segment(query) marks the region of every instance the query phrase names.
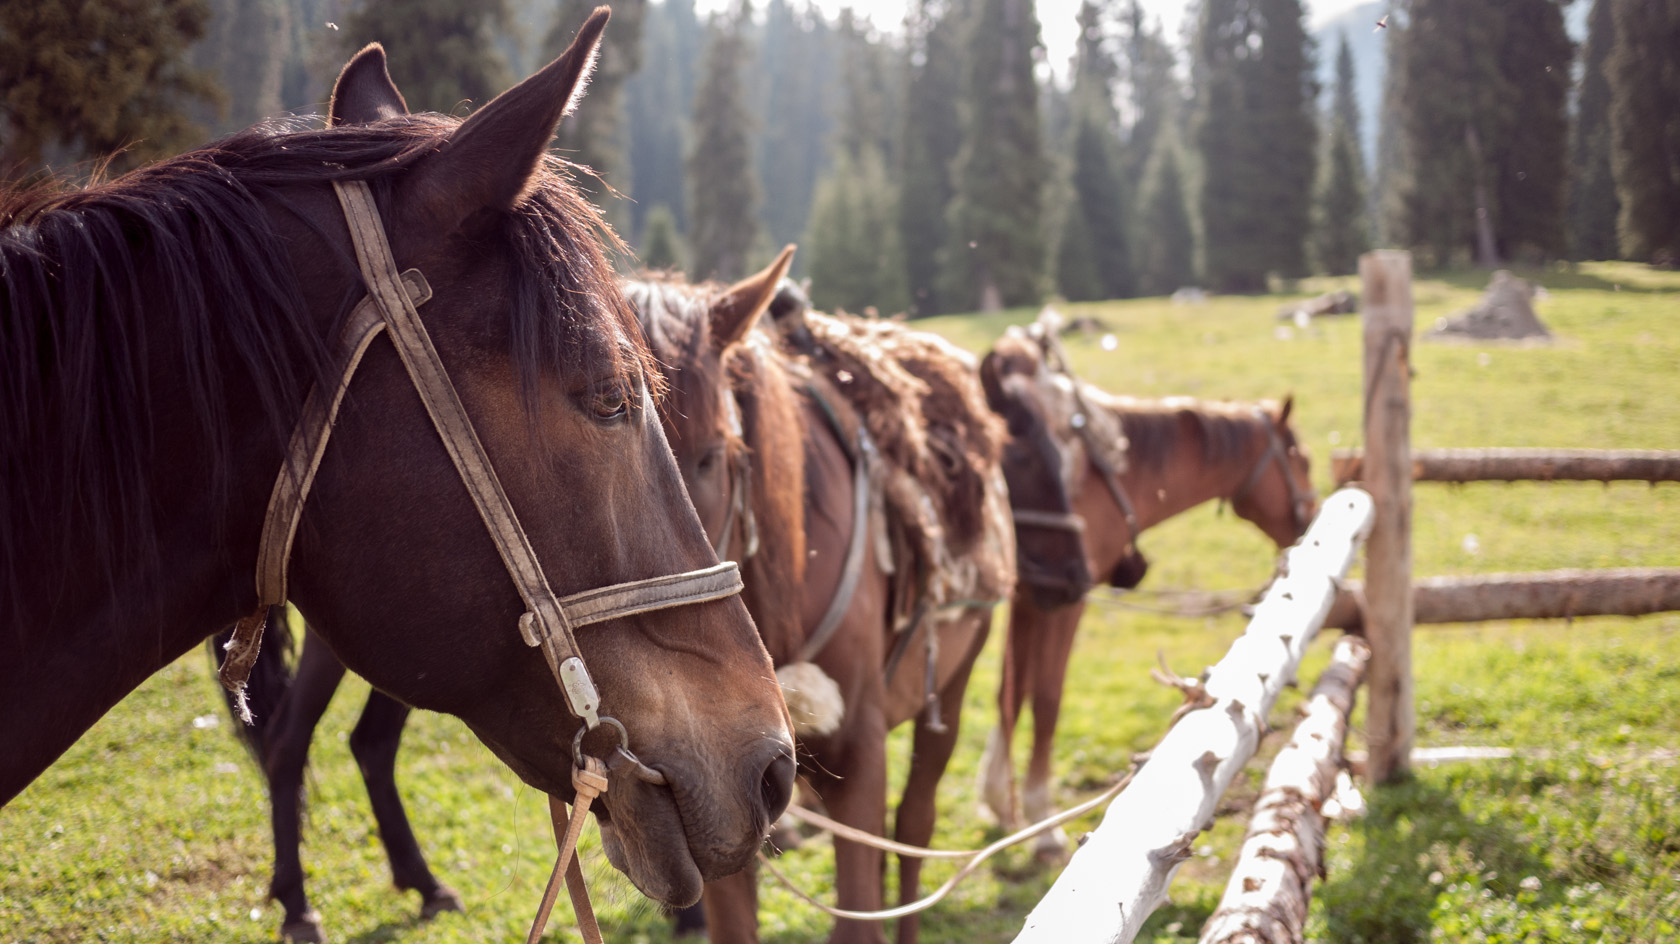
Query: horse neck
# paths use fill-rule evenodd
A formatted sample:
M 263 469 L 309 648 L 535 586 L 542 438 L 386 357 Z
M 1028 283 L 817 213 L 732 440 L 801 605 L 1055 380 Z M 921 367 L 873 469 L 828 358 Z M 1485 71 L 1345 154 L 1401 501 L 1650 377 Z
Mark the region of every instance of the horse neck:
M 743 567 L 744 597 L 766 647 L 778 665 L 791 658 L 802 641 L 801 613 L 806 553 L 803 501 L 804 466 L 803 417 L 790 377 L 776 356 L 750 345 L 742 345 L 732 369 L 734 389 L 742 414 L 742 438 L 751 458 L 751 504 L 759 540 L 757 552 Z
M 1184 421 L 1175 421 L 1170 444 L 1162 457 L 1128 456 L 1128 469 L 1120 477 L 1121 484 L 1134 505 L 1141 531 L 1212 499 L 1231 499 L 1263 456 L 1267 441 L 1263 434 L 1247 436 L 1243 447 L 1218 457 L 1211 457 L 1202 437 L 1186 434 Z M 1237 421 L 1245 425 L 1259 421 L 1243 418 Z M 1128 417 L 1122 413 L 1123 426 Z

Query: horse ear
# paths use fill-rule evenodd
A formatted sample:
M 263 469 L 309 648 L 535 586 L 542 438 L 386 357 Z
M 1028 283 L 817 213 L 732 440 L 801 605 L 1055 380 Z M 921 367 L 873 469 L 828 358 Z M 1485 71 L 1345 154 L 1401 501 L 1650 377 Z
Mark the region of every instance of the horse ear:
M 981 361 L 979 371 L 982 387 L 989 407 L 995 412 L 1001 412 L 1004 401 L 998 370 L 999 355 L 995 351 L 988 351 Z
M 385 52 L 379 43 L 371 43 L 358 52 L 342 70 L 333 88 L 329 110 L 329 125 L 362 124 L 409 113 L 405 100 L 389 76 Z
M 775 297 L 781 282 L 789 267 L 797 246 L 789 243 L 766 269 L 733 285 L 711 305 L 709 310 L 711 341 L 713 350 L 720 353 L 744 338 Z
M 1293 404 L 1293 392 L 1285 395 L 1275 423 L 1280 427 L 1287 423 L 1291 413 Z
M 457 128 L 436 154 L 417 166 L 408 186 L 413 187 L 437 232 L 453 232 L 466 217 L 482 209 L 510 210 L 527 197 L 532 180 L 561 118 L 573 111 L 595 65 L 601 34 L 610 16 L 610 8 L 600 5 L 589 15 L 569 48 L 549 65 L 489 102 Z

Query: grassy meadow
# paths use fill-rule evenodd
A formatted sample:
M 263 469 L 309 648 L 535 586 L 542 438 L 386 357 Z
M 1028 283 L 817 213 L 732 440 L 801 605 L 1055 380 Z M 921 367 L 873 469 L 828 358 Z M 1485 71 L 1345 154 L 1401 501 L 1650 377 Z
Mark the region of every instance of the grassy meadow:
M 1320 941 L 1675 941 L 1680 927 L 1680 613 L 1646 617 L 1419 628 L 1414 643 L 1420 744 L 1514 747 L 1516 758 L 1420 768 L 1410 783 L 1369 793 L 1366 816 L 1334 828 L 1308 931 Z M 0 814 L 0 942 L 253 942 L 274 940 L 281 912 L 265 898 L 270 854 L 264 783 L 236 741 L 203 653 L 193 653 L 150 679 Z M 418 923 L 416 898 L 393 889 L 346 739 L 367 687 L 352 679 L 339 693 L 315 742 L 304 855 L 314 901 L 333 941 L 361 944 L 522 940 L 554 855 L 542 798 L 510 775 L 455 720 L 422 712 L 411 720 L 399 765 L 409 810 L 435 871 L 464 895 L 468 911 Z M 1548 289 L 1537 310 L 1558 337 L 1550 345 L 1415 342 L 1413 445 L 1680 448 L 1680 275 L 1616 263 L 1525 273 Z M 1274 319 L 1283 295 L 1175 306 L 1162 299 L 1065 306 L 1067 315 L 1095 315 L 1117 343 L 1074 336 L 1069 347 L 1082 376 L 1113 392 L 1247 399 L 1295 394 L 1295 426 L 1315 458 L 1315 480 L 1326 491 L 1330 449 L 1360 445 L 1360 334 L 1358 317 L 1322 319 L 1303 329 Z M 1680 565 L 1680 485 L 1420 485 L 1415 495 L 1415 574 L 1468 574 L 1572 567 Z M 1101 600 L 1092 603 L 1081 629 L 1057 751 L 1065 803 L 1101 789 L 1159 737 L 1178 696 L 1147 677 L 1158 656 L 1186 676 L 1215 661 L 1244 626 L 1240 615 L 1185 620 Z M 1142 542 L 1154 565 L 1135 603 L 1162 589 L 1233 591 L 1257 586 L 1270 574 L 1272 548 L 1254 528 L 1207 505 L 1151 531 Z M 1055 874 L 1014 850 L 995 859 L 923 920 L 929 944 L 1008 941 Z M 1264 767 L 1255 763 L 1225 802 L 1232 812 L 1206 835 L 1143 939 L 1192 941 L 1217 900 Z M 999 655 L 995 637 L 971 685 L 961 745 L 942 789 L 938 846 L 972 849 L 999 835 L 975 814 L 974 770 L 992 718 Z M 582 851 L 609 941 L 669 941 L 668 921 L 604 863 L 591 830 Z M 763 939 L 777 944 L 824 939 L 829 920 L 766 879 L 760 882 Z M 1424 277 L 1415 286 L 1419 331 L 1475 300 L 1486 273 Z M 976 352 L 1031 310 L 923 322 Z M 820 838 L 784 856 L 781 864 L 816 896 L 831 896 L 830 845 Z M 1301 677 L 1312 680 L 1328 656 L 1328 639 L 1317 642 Z M 563 901 L 547 939 L 575 940 Z M 895 733 L 894 779 L 902 778 L 909 738 Z M 1287 728 L 1298 695 L 1287 692 L 1272 721 Z M 929 888 L 954 870 L 934 862 L 923 873 Z M 1318 279 L 1297 288 L 1309 294 L 1352 282 Z

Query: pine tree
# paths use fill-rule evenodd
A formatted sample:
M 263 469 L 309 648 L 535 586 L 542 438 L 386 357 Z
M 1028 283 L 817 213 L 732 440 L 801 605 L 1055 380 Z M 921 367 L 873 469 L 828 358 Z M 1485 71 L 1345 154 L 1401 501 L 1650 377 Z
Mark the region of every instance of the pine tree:
M 904 311 L 908 300 L 894 219 L 897 200 L 877 144 L 866 144 L 855 157 L 843 147 L 837 153 L 833 170 L 819 183 L 810 220 L 810 231 L 803 242 L 807 251 L 812 301 L 818 308 L 841 308 L 858 313 L 871 305 L 884 314 Z
M 1195 137 L 1202 161 L 1201 210 L 1207 278 L 1220 291 L 1264 291 L 1268 272 L 1291 276 L 1304 274 L 1316 151 L 1316 82 L 1312 74 L 1312 46 L 1304 30 L 1300 0 L 1206 0 L 1197 39 L 1198 110 Z
M 681 239 L 669 207 L 663 204 L 657 204 L 648 210 L 639 257 L 642 265 L 650 269 L 679 270 L 683 268 Z
M 1510 256 L 1537 259 L 1563 252 L 1564 164 L 1567 151 L 1566 97 L 1573 47 L 1563 27 L 1559 0 L 1514 0 L 1499 4 L 1461 3 L 1456 0 L 1408 0 L 1402 24 L 1391 24 L 1389 78 L 1405 90 L 1392 96 L 1400 141 L 1398 165 L 1383 183 L 1395 193 L 1384 230 L 1423 254 L 1423 264 L 1448 265 L 1474 258 L 1485 265 Z
M 0 176 L 39 171 L 52 148 L 62 149 L 57 156 L 71 160 L 112 155 L 112 167 L 121 170 L 195 144 L 204 134 L 186 112 L 193 100 L 216 102 L 220 97 L 210 74 L 188 67 L 187 47 L 204 33 L 211 12 L 204 0 L 91 0 L 75 3 L 13 1 L 0 4 Z
M 703 31 L 697 20 L 693 0 L 667 0 L 651 5 L 644 16 L 642 68 L 625 83 L 631 158 L 631 216 L 637 232 L 647 226 L 647 214 L 652 206 L 663 205 L 671 211 L 679 233 L 687 227 L 685 160 L 695 86 L 694 61 L 703 43 Z
M 1143 295 L 1162 295 L 1196 284 L 1195 238 L 1181 167 L 1182 157 L 1176 134 L 1169 124 L 1155 139 L 1155 149 L 1146 166 L 1140 190 L 1139 237 L 1136 256 L 1140 289 Z
M 747 80 L 751 105 L 764 120 L 756 141 L 756 159 L 763 195 L 760 217 L 774 246 L 798 240 L 806 229 L 818 178 L 829 166 L 828 146 L 832 135 L 837 102 L 831 100 L 831 91 L 839 84 L 836 73 L 839 55 L 835 33 L 814 6 L 796 12 L 788 0 L 773 0 L 768 7 L 756 62 Z M 804 268 L 807 253 L 796 255 L 795 268 Z
M 617 0 L 612 7 L 612 19 L 602 41 L 596 68 L 591 77 L 587 98 L 577 111 L 559 126 L 555 146 L 566 158 L 594 172 L 575 176 L 579 185 L 604 212 L 608 222 L 621 231 L 626 231 L 631 222 L 627 202 L 611 195 L 609 188 L 626 191 L 632 187 L 633 173 L 630 166 L 629 133 L 623 90 L 626 80 L 640 68 L 642 30 L 646 11 L 646 0 Z M 595 5 L 595 0 L 561 0 L 542 46 L 541 62 L 546 63 L 564 52 Z
M 1033 69 L 1034 51 L 1039 45 L 1039 27 L 1030 0 L 977 0 L 963 43 L 964 81 L 959 107 L 962 124 L 962 143 L 953 164 L 954 197 L 947 210 L 947 254 L 942 263 L 942 300 L 952 308 L 970 310 L 1029 304 L 1041 298 L 1045 259 L 1041 228 L 1046 164 L 1041 145 L 1037 89 Z
M 1613 99 L 1611 120 L 1616 188 L 1621 204 L 1618 228 L 1623 256 L 1671 266 L 1680 265 L 1680 54 L 1680 3 L 1675 0 L 1619 0 L 1614 9 L 1616 44 L 1608 65 Z
M 1358 257 L 1369 248 L 1369 232 L 1365 212 L 1364 160 L 1360 145 L 1360 116 L 1356 97 L 1354 67 L 1346 30 L 1341 34 L 1336 63 L 1336 82 L 1332 104 L 1327 120 L 1326 146 L 1317 193 L 1313 239 L 1313 255 L 1317 269 L 1332 275 L 1352 274 L 1357 271 Z
M 278 115 L 283 109 L 282 87 L 289 46 L 292 5 L 284 0 L 210 0 L 211 15 L 203 38 L 192 47 L 191 58 L 194 67 L 213 74 L 225 94 L 225 108 L 218 109 L 207 103 L 193 110 L 194 120 L 221 134 L 251 125 L 262 118 Z
M 1120 177 L 1118 147 L 1119 117 L 1112 98 L 1117 65 L 1105 45 L 1099 5 L 1085 0 L 1078 15 L 1080 34 L 1070 104 L 1071 185 L 1057 252 L 1057 284 L 1062 295 L 1071 301 L 1129 297 L 1137 291 L 1127 237 L 1126 200 Z
M 512 84 L 511 70 L 495 39 L 508 26 L 513 16 L 507 0 L 365 0 L 342 20 L 340 51 L 346 58 L 370 42 L 380 42 L 386 50 L 390 74 L 411 110 L 454 113 L 463 105 L 476 108 Z
M 1588 19 L 1588 34 L 1582 56 L 1582 71 L 1577 97 L 1576 115 L 1571 131 L 1571 176 L 1569 196 L 1569 247 L 1572 260 L 1618 258 L 1617 223 L 1619 204 L 1611 165 L 1610 88 L 1606 64 L 1616 36 L 1612 0 L 1594 0 Z
M 1122 15 L 1125 31 L 1122 63 L 1120 69 L 1132 118 L 1121 154 L 1123 180 L 1138 181 L 1155 149 L 1157 138 L 1167 126 L 1176 124 L 1182 119 L 1182 90 L 1177 76 L 1175 56 L 1171 46 L 1162 36 L 1159 22 L 1151 27 L 1146 21 L 1143 7 L 1139 0 L 1131 0 Z
M 900 164 L 901 193 L 898 208 L 898 224 L 912 314 L 925 315 L 950 310 L 939 294 L 940 259 L 949 240 L 944 214 L 954 192 L 950 169 L 963 134 L 954 103 L 961 87 L 961 55 L 957 40 L 965 16 L 961 0 L 946 4 L 935 0 L 919 0 L 907 24 L 907 61 Z
M 748 1 L 744 0 L 731 17 L 714 14 L 708 28 L 709 38 L 702 65 L 694 107 L 694 142 L 687 161 L 691 275 L 698 279 L 736 280 L 746 274 L 747 257 L 756 237 L 758 192 L 753 170 L 752 137 L 753 117 L 747 108 L 740 70 L 749 60 L 745 31 L 751 16 Z

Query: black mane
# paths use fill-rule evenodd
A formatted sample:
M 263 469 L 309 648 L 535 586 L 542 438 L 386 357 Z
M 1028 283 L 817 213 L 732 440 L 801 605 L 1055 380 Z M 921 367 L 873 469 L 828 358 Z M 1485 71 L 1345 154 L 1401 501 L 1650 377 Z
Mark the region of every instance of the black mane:
M 149 356 L 174 348 L 192 414 L 215 461 L 215 502 L 225 498 L 230 440 L 243 431 L 228 429 L 227 390 L 255 401 L 276 443 L 289 436 L 309 384 L 328 374 L 327 339 L 306 310 L 285 247 L 274 231 L 270 213 L 288 208 L 271 198 L 278 187 L 351 178 L 368 180 L 382 211 L 388 213 L 394 175 L 438 148 L 460 121 L 436 115 L 413 115 L 371 124 L 319 130 L 296 121 L 264 123 L 216 143 L 87 189 L 0 189 L 0 586 L 13 615 L 20 613 L 24 562 L 66 561 L 80 545 L 101 548 L 107 579 L 157 565 L 151 468 L 159 461 L 153 416 L 166 405 L 154 403 Z M 537 376 L 580 368 L 625 375 L 644 372 L 643 353 L 604 341 L 594 312 L 603 308 L 629 338 L 637 333 L 600 246 L 602 238 L 617 244 L 594 210 L 562 177 L 563 165 L 553 158 L 540 170 L 531 195 L 508 215 L 499 237 L 517 275 L 509 289 L 514 357 L 533 403 Z M 340 321 L 361 293 L 359 286 L 341 302 Z

